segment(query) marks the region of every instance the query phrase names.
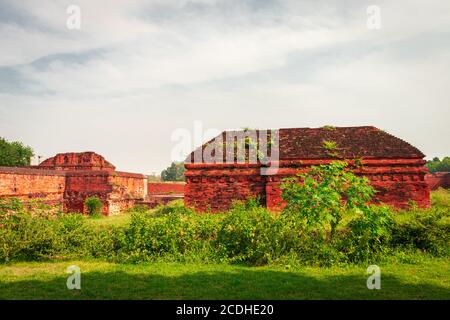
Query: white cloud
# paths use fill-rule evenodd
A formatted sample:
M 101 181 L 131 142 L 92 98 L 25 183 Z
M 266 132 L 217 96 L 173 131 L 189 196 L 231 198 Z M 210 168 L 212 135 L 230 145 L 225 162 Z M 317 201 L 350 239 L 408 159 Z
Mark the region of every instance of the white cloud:
M 193 120 L 202 120 L 206 128 L 262 127 L 340 125 L 377 125 L 419 146 L 426 154 L 442 156 L 450 147 L 449 142 L 441 138 L 450 134 L 446 121 L 449 117 L 450 42 L 444 39 L 450 31 L 450 2 L 443 1 L 378 1 L 382 14 L 382 29 L 374 32 L 366 29 L 366 6 L 373 3 L 347 0 L 343 6 L 330 1 L 284 1 L 263 3 L 259 1 L 77 1 L 82 11 L 82 30 L 76 31 L 66 30 L 66 8 L 72 1 L 28 1 L 19 3 L 4 0 L 10 11 L 18 14 L 15 20 L 0 18 L 0 65 L 18 74 L 7 87 L 16 85 L 18 90 L 0 94 L 0 116 L 3 132 L 8 137 L 25 141 L 46 155 L 62 151 L 91 149 L 103 153 L 122 170 L 158 171 L 170 162 L 171 131 L 180 127 L 191 129 Z M 0 81 L 8 81 L 8 73 L 4 77 L 0 67 Z

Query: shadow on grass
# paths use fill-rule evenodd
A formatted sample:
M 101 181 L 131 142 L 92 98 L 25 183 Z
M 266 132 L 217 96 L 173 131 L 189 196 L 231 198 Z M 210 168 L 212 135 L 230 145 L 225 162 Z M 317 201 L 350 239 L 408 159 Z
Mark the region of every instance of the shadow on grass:
M 390 276 L 382 277 L 382 286 L 380 290 L 370 290 L 366 288 L 366 276 L 329 276 L 317 278 L 290 272 L 258 270 L 238 270 L 231 272 L 199 272 L 174 276 L 128 274 L 124 272 L 87 272 L 81 274 L 81 290 L 68 290 L 66 286 L 67 275 L 57 276 L 48 280 L 24 280 L 12 282 L 0 281 L 0 299 L 450 299 L 450 290 L 442 287 L 426 284 L 410 284 L 402 282 L 398 278 Z

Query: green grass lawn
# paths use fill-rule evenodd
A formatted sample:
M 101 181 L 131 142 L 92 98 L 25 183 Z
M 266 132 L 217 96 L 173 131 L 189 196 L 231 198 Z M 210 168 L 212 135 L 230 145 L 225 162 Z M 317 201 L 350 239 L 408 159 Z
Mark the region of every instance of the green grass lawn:
M 311 267 L 287 271 L 284 267 L 250 267 L 226 265 L 163 263 L 131 265 L 91 261 L 35 262 L 0 265 L 0 299 L 450 299 L 450 263 L 447 259 L 427 258 L 415 264 L 390 263 L 385 265 L 381 264 L 381 290 L 369 290 L 366 286 L 367 275 L 364 267 L 347 267 L 317 268 Z M 71 265 L 78 265 L 81 269 L 81 290 L 68 290 L 66 286 L 67 277 L 66 268 Z

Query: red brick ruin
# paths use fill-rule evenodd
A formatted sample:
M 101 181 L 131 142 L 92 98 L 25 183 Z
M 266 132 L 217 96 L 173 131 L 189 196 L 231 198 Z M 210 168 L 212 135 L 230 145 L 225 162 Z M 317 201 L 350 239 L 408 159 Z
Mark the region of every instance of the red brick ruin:
M 235 144 L 236 135 L 250 133 L 250 131 L 225 131 L 220 136 L 225 143 L 219 147 L 224 151 L 222 161 L 205 159 L 204 154 L 214 139 L 206 143 L 191 154 L 186 161 L 186 183 L 148 183 L 145 175 L 116 171 L 116 167 L 94 152 L 59 154 L 44 161 L 39 166 L 19 167 L 0 167 L 0 198 L 11 197 L 18 198 L 25 202 L 35 199 L 41 199 L 46 203 L 56 205 L 63 211 L 86 213 L 84 202 L 87 197 L 98 196 L 103 204 L 103 215 L 116 214 L 136 204 L 152 207 L 184 197 L 185 205 L 203 211 L 219 211 L 228 209 L 233 200 L 243 200 L 258 196 L 263 204 L 272 210 L 280 210 L 283 206 L 280 185 L 283 178 L 292 176 L 299 172 L 306 172 L 311 165 L 326 164 L 336 160 L 344 160 L 352 164 L 357 158 L 362 165 L 355 173 L 368 177 L 377 192 L 376 200 L 397 207 L 406 207 L 413 201 L 421 207 L 428 207 L 430 203 L 430 189 L 450 187 L 450 173 L 441 173 L 429 174 L 425 166 L 424 154 L 406 142 L 374 127 L 336 127 L 283 129 L 272 131 L 277 133 L 277 143 L 278 157 L 267 162 L 257 160 L 250 163 L 252 152 L 248 147 L 244 161 L 238 159 L 236 151 L 238 147 L 233 147 L 232 162 L 228 161 L 227 137 L 233 137 L 228 142 Z M 252 130 L 258 140 L 263 134 L 271 139 L 272 132 L 258 130 Z M 324 145 L 331 141 L 335 146 L 332 151 Z M 200 150 L 200 162 L 195 156 Z
M 141 174 L 130 173 L 115 171 L 115 167 L 108 162 L 101 156 L 93 152 L 71 153 L 59 154 L 42 162 L 39 166 L 21 167 L 0 167 L 0 197 L 14 197 L 26 201 L 34 199 L 41 199 L 46 203 L 58 206 L 65 211 L 86 213 L 84 203 L 85 199 L 91 196 L 96 196 L 103 202 L 103 214 L 107 215 L 117 213 L 133 205 L 137 201 L 146 199 L 147 185 L 146 177 Z
M 426 174 L 425 179 L 431 190 L 435 190 L 439 188 L 450 188 L 450 172 L 437 172 L 430 174 Z
M 213 161 L 205 160 L 205 152 L 215 138 L 193 152 L 187 159 L 185 165 L 186 171 L 185 204 L 201 211 L 219 211 L 228 209 L 233 200 L 244 200 L 250 197 L 259 197 L 263 205 L 272 210 L 280 210 L 283 206 L 280 185 L 283 178 L 290 177 L 299 172 L 305 172 L 312 165 L 326 164 L 336 160 L 344 160 L 350 163 L 357 159 L 363 166 L 355 172 L 368 178 L 377 191 L 376 200 L 397 207 L 407 207 L 413 200 L 419 207 L 430 207 L 430 189 L 425 180 L 425 176 L 428 172 L 425 166 L 424 154 L 408 143 L 398 138 L 372 126 L 362 127 L 337 127 L 277 129 L 279 141 L 279 155 L 277 160 L 265 164 L 258 160 L 254 163 L 239 163 L 233 154 L 234 162 L 226 161 L 228 143 L 236 146 L 235 136 L 240 133 L 245 135 L 247 131 L 224 132 L 217 137 L 226 142 L 220 146 L 223 156 Z M 278 165 L 278 170 L 262 174 L 260 170 L 274 165 Z M 268 131 L 256 130 L 255 135 L 259 138 Z M 332 150 L 326 147 L 326 142 L 331 142 L 336 147 Z M 234 147 L 234 153 L 238 147 Z M 251 153 L 247 150 L 247 156 Z

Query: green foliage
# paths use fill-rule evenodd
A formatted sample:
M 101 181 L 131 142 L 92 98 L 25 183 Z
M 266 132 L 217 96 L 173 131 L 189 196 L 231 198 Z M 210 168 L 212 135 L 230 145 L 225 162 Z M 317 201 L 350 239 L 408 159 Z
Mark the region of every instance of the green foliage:
M 439 189 L 432 192 L 431 193 L 430 200 L 432 207 L 436 207 L 447 208 L 450 212 L 450 191 L 449 189 L 439 188 Z
M 373 205 L 358 212 L 358 216 L 349 222 L 348 226 L 351 232 L 348 232 L 342 239 L 341 245 L 349 260 L 353 262 L 356 261 L 366 261 L 375 259 L 387 249 L 391 236 L 393 224 L 393 214 L 390 208 L 386 206 L 375 206 Z
M 375 192 L 374 188 L 370 186 L 367 178 L 357 176 L 348 169 L 348 165 L 344 162 L 336 161 L 328 165 L 312 166 L 308 172 L 298 174 L 292 178 L 286 178 L 281 186 L 282 190 L 282 197 L 287 203 L 284 211 L 291 214 L 296 214 L 301 216 L 306 219 L 307 226 L 313 228 L 320 226 L 325 229 L 329 226 L 331 230 L 330 237 L 332 238 L 335 234 L 338 226 L 342 219 L 344 212 L 354 210 L 363 210 L 367 209 L 367 204 L 372 198 Z
M 402 212 L 396 218 L 396 222 L 392 232 L 392 245 L 398 247 L 419 249 L 437 256 L 450 256 L 450 211 L 449 207 L 435 207 L 431 209 L 416 209 Z
M 161 172 L 161 180 L 164 181 L 185 181 L 184 173 L 185 171 L 184 163 L 182 162 L 172 162 L 170 166 Z
M 84 204 L 87 209 L 88 214 L 91 216 L 101 216 L 101 212 L 103 207 L 103 203 L 102 202 L 99 198 L 95 196 L 90 196 L 92 197 L 88 197 L 85 201 Z
M 446 156 L 448 157 L 444 157 L 441 161 L 438 157 L 433 158 L 433 160 L 427 161 L 426 166 L 429 169 L 430 173 L 439 172 L 450 172 L 450 157 Z
M 183 200 L 175 200 L 170 202 L 166 205 L 160 205 L 156 207 L 152 214 L 155 216 L 163 216 L 169 214 L 176 213 L 174 214 L 190 215 L 195 214 L 193 210 L 184 206 L 184 204 Z
M 233 262 L 242 262 L 249 263 L 253 265 L 261 265 L 270 262 L 274 255 L 274 243 L 276 234 L 272 233 L 275 223 L 275 217 L 266 210 L 256 205 L 256 201 L 249 203 L 235 203 L 230 211 L 223 220 L 218 233 L 216 243 L 220 253 Z
M 246 202 L 236 202 L 228 212 L 217 214 L 199 214 L 187 208 L 179 201 L 151 210 L 145 207 L 135 207 L 128 212 L 129 218 L 118 224 L 114 222 L 116 217 L 111 217 L 100 220 L 78 214 L 58 214 L 50 207 L 38 202 L 23 204 L 16 199 L 0 199 L 0 261 L 85 258 L 105 259 L 120 262 L 166 261 L 213 263 L 219 262 L 242 263 L 250 265 L 279 264 L 290 266 L 300 265 L 317 266 L 328 266 L 378 262 L 382 259 L 399 259 L 413 263 L 417 260 L 417 252 L 433 256 L 449 257 L 450 213 L 448 202 L 450 198 L 447 191 L 439 191 L 432 202 L 434 207 L 430 209 L 417 209 L 394 212 L 385 206 L 347 206 L 347 211 L 342 211 L 343 220 L 336 228 L 335 235 L 331 238 L 329 221 L 312 223 L 309 217 L 296 210 L 285 210 L 279 214 L 274 214 L 261 207 L 259 199 L 250 199 Z
M 24 146 L 21 142 L 10 142 L 3 138 L 0 138 L 0 166 L 27 166 L 31 164 L 31 159 L 34 155 L 32 148 L 28 146 Z
M 334 141 L 330 140 L 327 140 L 323 141 L 323 146 L 326 150 L 331 151 L 336 149 L 337 147 L 337 143 Z
M 133 213 L 130 225 L 125 231 L 120 240 L 120 246 L 118 254 L 121 261 L 130 261 L 134 262 L 143 261 L 149 261 L 164 257 L 178 260 L 182 260 L 184 256 L 195 256 L 202 252 L 204 258 L 213 253 L 208 240 L 215 236 L 216 230 L 216 225 L 211 223 L 212 219 L 206 217 L 202 218 L 198 215 L 187 215 L 177 212 L 173 212 L 160 217 L 153 217 L 147 214 L 141 213 Z

